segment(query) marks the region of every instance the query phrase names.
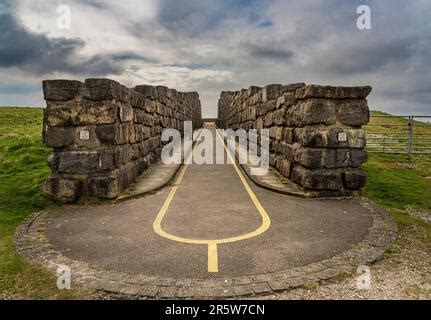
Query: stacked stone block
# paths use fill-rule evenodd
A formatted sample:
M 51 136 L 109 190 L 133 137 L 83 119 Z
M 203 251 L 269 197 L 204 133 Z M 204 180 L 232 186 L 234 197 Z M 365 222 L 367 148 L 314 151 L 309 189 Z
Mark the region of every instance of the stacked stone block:
M 350 195 L 365 186 L 366 176 L 361 166 L 367 159 L 365 134 L 361 127 L 369 122 L 369 111 L 366 98 L 371 91 L 371 87 L 338 87 L 307 85 L 300 83 L 287 85 L 274 84 L 260 88 L 255 86 L 235 92 L 222 92 L 219 100 L 217 125 L 222 128 L 242 129 L 268 129 L 270 134 L 270 165 L 277 169 L 281 174 L 295 183 L 308 196 L 341 196 Z
M 136 179 L 148 166 L 159 158 L 162 146 L 161 138 L 162 130 L 166 128 L 172 128 L 183 131 L 184 121 L 192 121 L 195 129 L 202 125 L 200 98 L 196 92 L 183 93 L 163 86 L 143 85 L 130 89 L 112 80 L 106 79 L 88 79 L 84 82 L 65 80 L 51 80 L 43 82 L 44 95 L 47 105 L 44 114 L 44 127 L 43 138 L 46 145 L 53 148 L 54 152 L 49 158 L 49 165 L 53 173 L 47 180 L 44 187 L 44 194 L 64 202 L 73 202 L 82 196 L 91 196 L 111 199 L 116 197 Z

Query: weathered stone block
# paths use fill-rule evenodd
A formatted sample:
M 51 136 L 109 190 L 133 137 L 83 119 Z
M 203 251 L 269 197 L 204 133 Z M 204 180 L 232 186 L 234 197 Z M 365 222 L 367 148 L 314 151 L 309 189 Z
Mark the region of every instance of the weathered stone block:
M 129 162 L 131 159 L 131 148 L 129 145 L 126 145 L 116 148 L 117 152 L 118 162 L 118 166 L 121 164 L 125 164 Z
M 124 189 L 129 185 L 134 182 L 135 179 L 138 174 L 139 169 L 137 163 L 129 163 L 129 164 L 125 166 L 118 171 L 120 176 L 119 182 L 121 183 L 121 189 Z
M 66 80 L 43 80 L 43 85 L 44 99 L 54 101 L 65 101 L 74 99 L 78 94 L 82 84 L 80 81 Z
M 142 142 L 144 140 L 143 129 L 144 128 L 143 125 L 140 125 L 136 124 L 135 126 L 134 124 L 135 136 L 136 142 Z
M 128 122 L 133 121 L 134 118 L 133 109 L 131 106 L 124 104 L 120 106 L 120 121 L 123 122 Z
M 272 101 L 268 101 L 263 104 L 264 112 L 264 113 L 268 113 L 274 111 L 276 108 L 276 100 L 270 100 Z
M 134 90 L 142 94 L 146 98 L 152 99 L 153 100 L 157 99 L 157 91 L 155 87 L 148 85 L 139 85 L 135 87 Z
M 92 78 L 90 79 L 86 79 L 85 82 L 84 98 L 95 101 L 110 100 L 115 99 L 122 102 L 129 103 L 129 89 L 115 81 L 108 79 L 100 79 Z
M 284 141 L 289 144 L 292 144 L 294 140 L 294 129 L 292 128 L 284 128 L 283 134 L 284 136 Z
M 270 138 L 275 139 L 276 139 L 276 137 L 277 127 L 273 127 L 269 128 L 269 134 Z
M 131 107 L 135 108 L 144 109 L 145 107 L 145 100 L 146 100 L 143 96 L 143 95 L 134 90 L 129 90 L 129 103 Z
M 154 115 L 154 116 L 150 114 L 144 114 L 142 121 L 143 124 L 151 127 L 160 123 L 160 117 Z
M 167 101 L 167 94 L 168 88 L 165 86 L 157 86 L 156 88 L 157 92 L 157 96 L 158 100 L 159 101 L 163 104 L 166 105 Z
M 115 169 L 121 164 L 119 152 L 116 148 L 109 148 L 111 149 L 107 149 L 100 151 L 100 156 L 99 167 L 100 171 L 111 171 Z
M 347 125 L 356 126 L 366 125 L 369 121 L 369 111 L 367 101 L 364 99 L 360 100 L 351 100 L 343 101 L 338 104 L 338 117 L 341 122 Z
M 367 97 L 371 92 L 372 88 L 368 86 L 348 87 L 319 86 L 317 85 L 308 85 L 297 90 L 296 91 L 296 98 L 300 99 L 315 98 L 340 99 L 363 99 Z
M 165 106 L 164 104 L 158 101 L 156 103 L 156 113 L 162 116 L 163 114 L 164 116 L 165 111 L 164 113 Z
M 278 168 L 279 172 L 285 177 L 289 179 L 292 171 L 292 162 L 285 159 L 281 159 L 279 162 Z
M 270 166 L 275 167 L 276 165 L 276 157 L 274 153 L 270 153 L 269 158 L 269 162 Z
M 264 128 L 264 121 L 262 117 L 261 117 L 257 119 L 256 122 L 256 129 L 260 130 Z
M 127 143 L 129 138 L 128 137 L 128 126 L 124 125 L 101 125 L 103 126 L 98 126 L 96 129 L 96 133 L 98 138 L 102 143 L 114 145 L 123 144 Z
M 57 175 L 52 176 L 48 177 L 44 185 L 43 189 L 43 193 L 47 196 L 65 203 L 70 203 L 75 202 L 79 198 L 82 193 L 82 182 L 78 180 L 74 179 L 66 179 L 61 177 Z
M 53 153 L 48 156 L 48 165 L 52 172 L 56 172 L 58 169 L 59 162 L 59 158 L 57 154 L 55 153 Z
M 147 154 L 147 156 L 138 158 L 137 161 L 137 163 L 139 171 L 140 174 L 146 170 L 149 166 L 151 163 L 150 158 Z
M 344 176 L 344 184 L 346 188 L 352 190 L 356 190 L 360 189 L 366 185 L 366 176 L 365 172 L 361 169 L 352 169 L 347 171 L 346 171 L 343 176 Z
M 149 99 L 145 100 L 145 110 L 147 113 L 154 114 L 156 112 L 157 106 L 157 102 L 153 100 L 147 100 Z
M 323 160 L 324 150 L 322 149 L 318 149 L 302 148 L 295 151 L 295 153 L 294 158 L 296 163 L 298 163 L 304 167 L 309 168 L 319 168 L 323 167 Z
M 286 119 L 288 126 L 297 126 L 301 127 L 306 125 L 321 124 L 331 125 L 336 123 L 336 110 L 334 102 L 324 99 L 308 99 L 291 108 L 287 113 Z
M 77 117 L 73 119 L 73 123 L 76 125 L 105 124 L 115 123 L 117 119 L 117 115 L 118 105 L 108 102 L 103 102 L 99 105 L 89 104 L 83 105 Z
M 360 166 L 368 160 L 367 153 L 365 149 L 352 149 L 350 152 L 350 166 L 354 167 L 358 167 Z
M 312 129 L 300 128 L 296 128 L 295 130 L 294 128 L 294 133 L 295 141 L 299 143 L 301 145 L 305 147 L 324 147 L 327 145 L 326 138 L 326 131 L 320 131 Z
M 149 139 L 151 136 L 151 128 L 149 127 L 143 127 L 143 134 L 144 140 Z M 181 128 L 183 128 L 182 126 Z
M 52 175 L 47 178 L 43 187 L 43 194 L 47 196 L 54 199 L 57 197 L 59 189 L 59 186 L 60 176 L 56 175 Z
M 73 125 L 72 118 L 72 110 L 76 105 L 76 103 L 68 104 L 57 102 L 47 101 L 47 107 L 44 111 L 44 125 L 49 127 L 60 126 L 68 127 Z
M 251 97 L 257 93 L 261 88 L 256 86 L 250 86 L 247 91 L 247 97 Z
M 64 178 L 60 180 L 59 194 L 59 198 L 61 201 L 70 203 L 74 202 L 81 196 L 82 192 L 82 182 L 78 180 L 74 179 L 64 179 Z
M 45 131 L 43 136 L 44 144 L 48 147 L 58 148 L 61 147 L 65 147 L 73 144 L 75 139 L 75 135 L 74 128 L 68 127 L 50 127 L 48 126 Z
M 307 85 L 304 83 L 292 83 L 294 84 L 282 85 L 281 88 L 281 92 L 284 93 L 291 93 L 295 94 L 296 90 L 300 88 L 304 87 Z
M 280 142 L 280 141 L 274 139 L 270 139 L 270 151 L 277 152 L 279 152 Z
M 68 151 L 59 153 L 59 166 L 58 171 L 66 173 L 94 173 L 99 171 L 100 169 L 99 165 L 100 161 L 100 156 L 99 152 L 91 151 Z
M 138 160 L 139 158 L 139 146 L 138 144 L 134 144 L 130 146 L 130 159 L 134 161 L 134 160 Z
M 280 152 L 287 160 L 292 161 L 294 160 L 295 149 L 292 145 L 283 141 L 281 142 L 280 143 L 279 148 Z
M 285 106 L 286 100 L 286 99 L 284 95 L 280 96 L 276 101 L 276 109 L 279 109 Z
M 256 106 L 257 117 L 258 116 L 262 116 L 264 117 L 266 113 L 266 111 L 265 104 L 261 103 Z
M 150 151 L 150 147 L 149 140 L 147 140 L 142 143 L 138 144 L 139 149 L 139 153 L 140 157 L 144 157 L 148 155 Z
M 265 102 L 272 100 L 276 100 L 281 94 L 281 85 L 279 84 L 271 84 L 273 85 L 268 85 L 262 88 L 262 101 Z
M 159 136 L 155 136 L 157 137 L 150 138 L 149 141 L 151 150 L 154 150 L 159 147 L 161 141 L 161 137 Z
M 137 142 L 136 136 L 136 132 L 134 126 L 131 124 L 127 125 L 124 127 L 128 129 L 127 130 L 128 142 L 132 144 Z
M 283 138 L 283 129 L 285 128 L 281 127 L 276 127 L 275 132 L 275 139 L 278 140 L 282 140 Z
M 274 112 L 274 123 L 277 125 L 281 125 L 285 124 L 286 121 L 285 116 L 285 110 L 283 109 L 281 109 Z
M 324 169 L 309 170 L 300 166 L 295 166 L 292 173 L 292 181 L 298 184 L 306 189 L 323 190 L 339 190 L 343 187 L 341 175 L 337 173 L 332 170 Z
M 265 117 L 265 127 L 269 127 L 273 125 L 274 123 L 273 119 L 274 119 L 273 113 L 268 113 Z
M 298 98 L 297 100 L 294 93 L 284 93 L 285 101 L 284 106 L 285 104 L 286 109 L 288 109 L 293 106 L 297 104 L 298 102 Z
M 45 111 L 45 121 L 48 126 L 63 126 L 65 127 L 75 125 L 108 124 L 116 122 L 117 116 L 117 105 L 109 101 L 100 101 L 100 102 L 81 100 L 83 101 L 75 101 L 59 102 L 47 101 L 47 108 Z
M 119 196 L 123 190 L 122 186 L 120 174 L 116 171 L 107 176 L 93 177 L 89 178 L 88 183 L 88 187 L 89 195 L 92 196 L 108 199 L 113 199 Z
M 332 169 L 333 168 L 341 168 L 349 166 L 349 149 L 325 149 L 325 151 L 323 155 L 322 164 L 323 162 L 323 167 Z

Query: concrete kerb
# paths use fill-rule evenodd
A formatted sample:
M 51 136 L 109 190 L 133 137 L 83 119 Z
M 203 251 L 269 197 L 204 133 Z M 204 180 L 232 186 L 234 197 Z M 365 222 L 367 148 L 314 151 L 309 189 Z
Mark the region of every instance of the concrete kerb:
M 142 192 L 139 192 L 128 195 L 118 197 L 112 202 L 116 203 L 119 203 L 125 201 L 142 197 L 151 194 L 160 190 L 166 186 L 172 183 L 175 179 L 182 166 L 181 164 L 180 164 L 176 166 L 176 167 L 172 172 L 172 173 L 168 175 L 163 179 L 161 180 L 159 184 Z M 158 163 L 154 165 L 160 165 L 159 161 Z
M 296 191 L 290 190 L 286 187 L 287 188 L 280 188 L 267 183 L 262 181 L 256 176 L 251 174 L 249 166 L 246 164 L 241 164 L 239 160 L 239 155 L 236 149 L 235 152 L 235 158 L 238 162 L 238 163 L 242 170 L 251 181 L 256 185 L 266 190 L 281 194 L 302 198 L 307 199 L 350 199 L 354 197 L 352 196 L 325 197 L 312 192 L 302 191 Z M 357 197 L 361 195 L 360 192 L 356 192 Z
M 320 282 L 329 280 L 340 275 L 354 273 L 359 265 L 370 264 L 377 260 L 388 248 L 397 237 L 397 226 L 388 213 L 368 199 L 361 197 L 361 205 L 370 212 L 373 218 L 373 223 L 367 236 L 359 243 L 348 250 L 329 258 L 298 267 L 266 274 L 253 274 L 241 277 L 204 279 L 192 278 L 177 279 L 113 271 L 102 270 L 85 262 L 70 259 L 54 249 L 44 234 L 44 226 L 49 220 L 50 212 L 39 212 L 34 214 L 16 229 L 15 242 L 17 252 L 32 262 L 40 264 L 55 274 L 58 265 L 65 265 L 72 268 L 72 284 L 79 284 L 94 289 L 100 297 L 107 298 L 138 299 L 163 299 L 167 298 L 182 299 L 207 298 L 233 298 L 247 296 L 253 296 L 284 291 L 299 287 L 311 282 Z
M 281 194 L 303 198 L 311 198 L 306 193 L 302 192 L 296 192 L 285 189 L 284 189 L 277 187 L 271 185 L 262 181 L 255 176 L 250 174 L 250 169 L 247 165 L 243 164 L 240 164 L 241 169 L 254 184 L 264 189 Z M 238 161 L 238 156 L 236 152 L 236 158 Z

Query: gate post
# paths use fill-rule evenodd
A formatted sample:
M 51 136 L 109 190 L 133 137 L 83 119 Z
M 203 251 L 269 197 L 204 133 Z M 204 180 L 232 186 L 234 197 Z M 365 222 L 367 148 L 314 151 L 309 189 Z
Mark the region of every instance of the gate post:
M 413 115 L 411 115 L 409 116 L 408 125 L 408 154 L 410 155 L 412 154 L 413 132 Z

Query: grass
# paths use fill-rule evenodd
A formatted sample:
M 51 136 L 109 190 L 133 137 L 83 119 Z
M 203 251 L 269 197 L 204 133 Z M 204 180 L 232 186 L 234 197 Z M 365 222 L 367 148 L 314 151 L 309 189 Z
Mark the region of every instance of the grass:
M 412 209 L 431 211 L 431 180 L 425 178 L 431 175 L 431 156 L 421 155 L 410 156 L 404 155 L 376 154 L 369 154 L 369 161 L 363 166 L 368 174 L 368 183 L 365 190 L 368 196 L 374 199 L 382 205 L 392 208 L 405 210 Z
M 413 155 L 393 154 L 369 153 L 369 160 L 364 167 L 368 174 L 368 183 L 365 190 L 368 196 L 372 198 L 380 204 L 387 207 L 396 209 L 407 210 L 413 209 L 431 211 L 431 180 L 425 178 L 431 176 L 431 155 Z M 379 118 L 373 118 L 371 124 L 365 127 L 365 132 L 374 132 L 388 129 L 378 125 L 386 124 L 395 125 L 406 125 L 407 120 L 398 118 L 386 118 L 383 120 Z M 371 115 L 387 115 L 389 114 L 377 111 L 372 111 Z M 428 130 L 430 128 L 418 127 L 418 130 Z
M 50 172 L 47 163 L 47 158 L 51 150 L 43 145 L 41 139 L 42 125 L 42 108 L 23 108 L 1 107 L 0 112 L 0 298 L 62 299 L 89 298 L 91 294 L 78 288 L 70 291 L 57 290 L 55 277 L 39 267 L 28 263 L 15 252 L 13 242 L 13 234 L 18 225 L 33 212 L 55 208 L 55 204 L 42 197 L 42 184 Z M 409 216 L 408 211 L 431 211 L 431 181 L 424 178 L 431 175 L 431 156 L 418 156 L 370 154 L 368 163 L 364 167 L 368 174 L 368 181 L 365 191 L 366 195 L 390 211 L 402 231 L 412 226 L 420 230 L 421 242 L 430 243 L 431 229 L 430 224 Z M 367 131 L 375 128 L 366 127 Z
M 367 173 L 368 180 L 365 189 L 365 195 L 387 209 L 397 223 L 401 234 L 407 234 L 409 231 L 414 230 L 416 238 L 420 239 L 421 244 L 427 250 L 431 250 L 431 224 L 413 216 L 408 213 L 419 212 L 431 213 L 431 179 L 425 179 L 431 176 L 431 155 L 413 155 L 369 153 L 369 157 L 368 162 L 363 166 Z M 401 124 L 407 120 L 397 118 L 389 119 L 384 120 L 386 124 Z M 372 126 L 365 126 L 365 131 L 380 131 L 374 120 Z M 395 250 L 400 244 L 398 240 L 390 250 Z M 380 112 L 372 112 L 375 114 L 384 114 Z
M 13 242 L 13 235 L 16 228 L 27 217 L 33 212 L 55 208 L 55 204 L 42 197 L 42 186 L 44 181 L 51 172 L 47 166 L 47 160 L 50 150 L 43 145 L 41 139 L 43 110 L 39 108 L 23 108 L 1 107 L 0 112 L 0 298 L 33 299 L 68 299 L 84 297 L 86 293 L 80 290 L 61 291 L 56 288 L 56 278 L 39 267 L 28 263 L 15 252 Z
M 401 233 L 412 226 L 419 228 L 419 232 L 426 243 L 423 244 L 431 249 L 431 224 L 410 215 L 411 212 L 425 212 L 430 214 L 431 210 L 431 180 L 424 177 L 431 176 L 431 155 L 417 155 L 413 156 L 401 155 L 377 154 L 370 154 L 368 162 L 363 166 L 367 173 L 367 183 L 364 194 L 388 210 L 397 223 Z

